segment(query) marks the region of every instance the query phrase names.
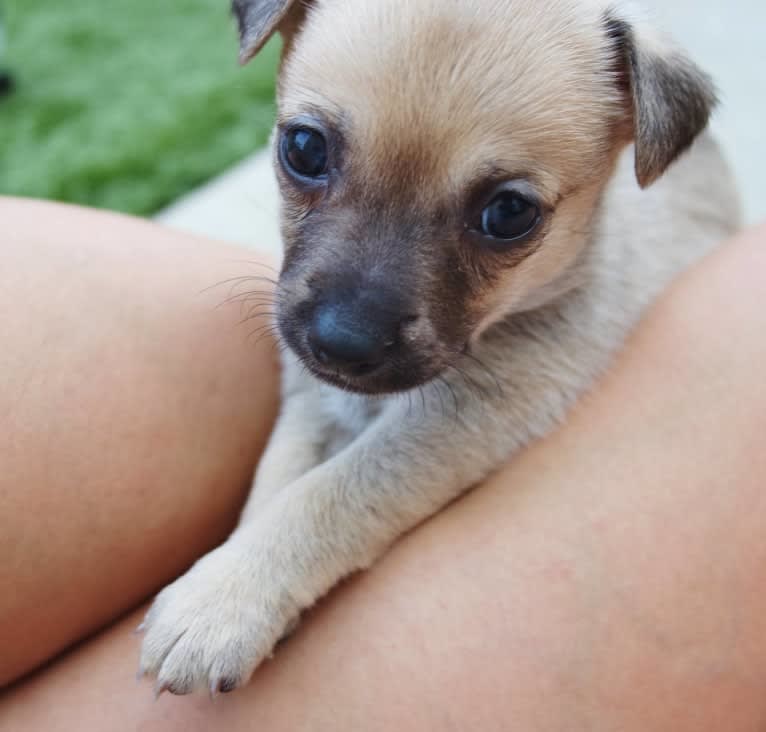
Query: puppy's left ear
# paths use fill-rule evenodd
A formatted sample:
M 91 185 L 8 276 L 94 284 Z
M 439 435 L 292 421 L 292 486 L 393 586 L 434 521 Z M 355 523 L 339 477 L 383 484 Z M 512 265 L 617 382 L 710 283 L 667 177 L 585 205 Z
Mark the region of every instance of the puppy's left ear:
M 624 93 L 635 151 L 635 169 L 638 182 L 643 189 L 654 182 L 678 156 L 686 150 L 705 127 L 717 100 L 712 79 L 682 53 L 644 30 L 640 23 L 632 23 L 620 17 L 616 12 L 608 11 L 604 19 L 607 32 L 615 46 L 618 73 Z
M 232 0 L 232 11 L 238 23 L 240 39 L 240 49 L 239 62 L 244 64 L 257 54 L 274 33 L 286 26 L 292 27 L 293 15 L 304 11 L 305 0 Z

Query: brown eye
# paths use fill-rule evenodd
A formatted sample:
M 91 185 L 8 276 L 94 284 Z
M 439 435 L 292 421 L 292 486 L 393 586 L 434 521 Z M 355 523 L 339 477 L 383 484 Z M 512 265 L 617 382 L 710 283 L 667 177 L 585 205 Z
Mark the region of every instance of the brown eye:
M 541 218 L 539 206 L 516 191 L 511 190 L 499 191 L 481 213 L 480 230 L 483 235 L 499 240 L 511 242 L 524 238 L 536 228 Z
M 320 178 L 326 174 L 328 165 L 328 154 L 326 138 L 319 131 L 306 127 L 296 127 L 287 131 L 282 138 L 281 150 L 283 163 L 288 170 L 300 177 L 307 178 Z

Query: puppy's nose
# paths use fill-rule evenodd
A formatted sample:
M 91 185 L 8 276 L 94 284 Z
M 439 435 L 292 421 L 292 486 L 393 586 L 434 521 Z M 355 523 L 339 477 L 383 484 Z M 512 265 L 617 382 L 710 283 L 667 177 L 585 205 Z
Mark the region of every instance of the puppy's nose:
M 396 344 L 399 334 L 399 319 L 388 314 L 374 313 L 366 308 L 334 303 L 328 303 L 316 307 L 308 334 L 308 343 L 314 355 L 322 364 L 340 369 L 355 375 L 359 375 L 371 372 L 383 363 L 391 348 Z

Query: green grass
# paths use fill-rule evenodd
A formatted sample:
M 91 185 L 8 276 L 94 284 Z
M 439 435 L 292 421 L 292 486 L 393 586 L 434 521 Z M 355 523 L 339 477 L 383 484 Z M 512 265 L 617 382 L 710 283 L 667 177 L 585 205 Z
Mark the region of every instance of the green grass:
M 0 0 L 5 16 L 8 38 L 7 64 L 17 74 L 17 91 L 0 101 L 0 193 L 47 198 L 148 215 L 265 143 L 273 120 L 274 78 L 278 48 L 273 43 L 244 70 L 236 65 L 236 36 L 226 0 Z

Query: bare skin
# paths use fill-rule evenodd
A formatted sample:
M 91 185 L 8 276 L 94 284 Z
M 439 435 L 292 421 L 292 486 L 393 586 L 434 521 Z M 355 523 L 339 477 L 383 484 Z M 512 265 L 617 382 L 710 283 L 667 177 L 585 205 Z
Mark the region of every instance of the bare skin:
M 229 285 L 204 289 L 237 275 L 274 275 L 270 268 L 250 262 L 251 253 L 181 235 L 127 218 L 46 204 L 0 199 L 2 263 L 0 270 L 0 435 L 0 640 L 0 687 L 134 606 L 227 536 L 249 485 L 251 469 L 269 433 L 277 402 L 277 360 L 273 345 L 248 336 L 263 320 L 238 326 L 243 311 L 238 301 L 219 308 L 231 290 Z
M 766 497 L 764 493 L 766 414 L 766 311 L 761 304 L 766 283 L 766 228 L 739 237 L 682 279 L 647 317 L 610 374 L 558 432 L 525 452 L 484 485 L 400 542 L 378 566 L 333 593 L 243 691 L 211 701 L 205 696 L 152 699 L 150 686 L 132 681 L 137 660 L 139 611 L 0 696 L 0 731 L 9 730 L 378 730 L 671 731 L 762 732 L 766 725 Z M 205 433 L 212 450 L 177 447 L 176 460 L 157 467 L 179 476 L 182 454 L 203 464 L 184 487 L 185 510 L 171 538 L 161 536 L 147 549 L 148 519 L 138 457 L 156 453 L 156 437 L 121 441 L 125 470 L 113 471 L 110 436 L 96 452 L 81 435 L 70 447 L 90 454 L 89 474 L 122 481 L 122 493 L 104 497 L 89 483 L 92 503 L 111 507 L 104 522 L 112 524 L 86 553 L 69 547 L 83 532 L 70 498 L 58 505 L 60 557 L 42 544 L 36 523 L 18 516 L 42 516 L 53 489 L 26 498 L 2 489 L 25 507 L 0 534 L 38 537 L 26 554 L 38 576 L 29 576 L 15 599 L 33 613 L 43 583 L 74 570 L 72 554 L 96 567 L 120 531 L 125 543 L 111 552 L 111 571 L 133 561 L 132 571 L 120 572 L 134 599 L 180 569 L 161 557 L 180 542 L 191 556 L 192 528 L 212 524 L 215 498 L 232 517 L 241 498 L 241 486 L 225 499 L 202 487 L 212 464 L 227 469 L 212 448 L 225 449 L 242 436 L 223 420 Z M 239 427 L 257 442 L 268 429 L 273 413 L 271 355 L 233 340 L 228 364 L 211 357 L 199 368 L 238 374 L 228 409 L 239 410 L 248 369 L 264 402 Z M 226 328 L 194 326 L 181 316 L 189 301 L 182 296 L 218 255 L 217 247 L 199 242 L 201 264 L 189 271 L 166 267 L 147 288 L 169 298 L 160 310 L 215 353 Z M 102 621 L 117 610 L 116 589 L 100 596 L 87 571 L 80 577 L 98 610 L 79 603 L 74 616 Z M 28 633 L 61 623 L 62 604 L 80 596 L 59 581 Z M 143 374 L 140 388 L 193 390 L 176 372 L 171 379 L 162 370 Z M 109 387 L 114 371 L 99 376 L 114 400 L 102 420 L 135 406 L 124 388 Z M 43 462 L 37 436 L 22 440 L 30 466 L 20 457 L 18 464 L 27 471 Z M 178 419 L 179 440 L 193 441 L 197 423 Z M 176 236 L 140 225 L 158 248 Z M 22 412 L 34 424 L 48 400 L 33 409 L 28 397 Z M 167 419 L 167 410 L 155 409 L 142 428 L 154 436 L 153 420 Z M 42 225 L 26 242 L 38 247 L 52 235 Z M 230 476 L 248 467 L 240 444 Z M 169 481 L 161 489 L 170 503 L 181 495 Z M 2 621 L 0 638 L 16 638 L 19 631 Z M 128 277 L 122 291 L 129 302 L 137 283 Z M 110 224 L 129 231 L 135 225 L 123 219 Z M 23 341 L 30 328 L 20 328 L 13 339 Z M 130 505 L 112 511 L 118 497 Z M 66 471 L 53 473 L 59 487 Z M 131 337 L 141 338 L 142 320 Z

